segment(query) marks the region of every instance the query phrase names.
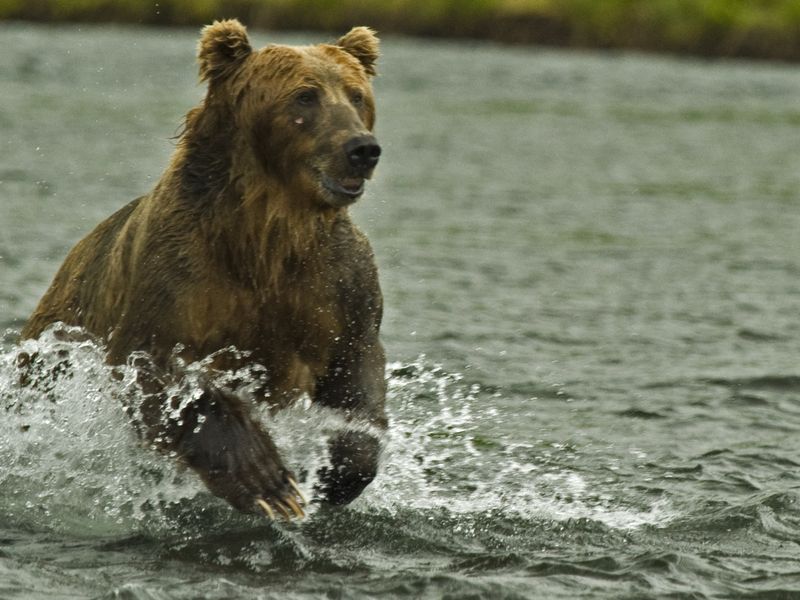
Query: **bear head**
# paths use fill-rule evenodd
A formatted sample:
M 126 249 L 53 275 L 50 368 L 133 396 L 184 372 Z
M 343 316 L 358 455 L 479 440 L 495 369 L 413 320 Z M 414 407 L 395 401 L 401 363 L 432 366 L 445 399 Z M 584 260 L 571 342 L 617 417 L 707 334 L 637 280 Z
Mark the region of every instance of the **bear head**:
M 382 150 L 372 133 L 375 122 L 375 105 L 371 83 L 378 55 L 378 39 L 373 31 L 365 27 L 355 27 L 335 43 L 300 47 L 269 45 L 259 50 L 252 49 L 245 27 L 235 20 L 217 21 L 203 29 L 198 52 L 201 79 L 209 84 L 204 110 L 215 110 L 224 117 L 227 135 L 236 140 L 234 152 L 249 152 L 264 176 L 293 191 L 292 196 L 309 198 L 323 207 L 340 208 L 355 201 L 363 194 L 365 181 L 371 177 Z

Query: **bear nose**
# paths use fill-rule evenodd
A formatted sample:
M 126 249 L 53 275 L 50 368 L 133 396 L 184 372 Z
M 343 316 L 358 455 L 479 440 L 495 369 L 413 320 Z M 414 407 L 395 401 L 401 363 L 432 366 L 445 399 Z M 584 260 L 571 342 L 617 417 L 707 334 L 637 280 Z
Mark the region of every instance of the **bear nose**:
M 374 168 L 377 164 L 381 153 L 381 148 L 374 136 L 370 135 L 362 135 L 351 139 L 343 145 L 350 165 L 356 168 L 365 170 Z

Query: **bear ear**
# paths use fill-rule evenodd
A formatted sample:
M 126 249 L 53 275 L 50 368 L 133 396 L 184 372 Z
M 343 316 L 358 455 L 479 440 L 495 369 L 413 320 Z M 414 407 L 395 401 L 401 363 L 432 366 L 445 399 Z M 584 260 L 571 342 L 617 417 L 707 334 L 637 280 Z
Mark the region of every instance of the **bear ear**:
M 245 27 L 236 19 L 216 21 L 202 29 L 201 36 L 198 47 L 198 60 L 201 81 L 217 81 L 231 74 L 252 51 Z
M 359 60 L 368 75 L 372 76 L 376 75 L 375 64 L 379 56 L 379 40 L 374 31 L 367 27 L 355 27 L 337 41 L 337 45 Z

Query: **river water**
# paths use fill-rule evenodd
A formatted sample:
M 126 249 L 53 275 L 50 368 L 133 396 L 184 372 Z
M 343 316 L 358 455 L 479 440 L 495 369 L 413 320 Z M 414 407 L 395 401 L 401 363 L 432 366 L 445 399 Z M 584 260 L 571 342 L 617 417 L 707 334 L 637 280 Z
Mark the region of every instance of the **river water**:
M 101 219 L 152 186 L 166 164 L 182 115 L 202 97 L 193 66 L 196 31 L 100 27 L 45 27 L 9 24 L 0 26 L 0 316 L 0 406 L 6 407 L 0 422 L 0 599 L 371 598 L 800 598 L 800 136 L 800 67 L 765 63 L 709 62 L 624 54 L 552 51 L 387 38 L 376 86 L 383 157 L 376 180 L 352 212 L 376 248 L 386 303 L 390 427 L 380 475 L 361 498 L 344 510 L 313 509 L 305 521 L 285 526 L 235 514 L 169 461 L 140 448 L 114 397 L 127 382 L 111 382 L 97 346 L 59 342 L 52 335 L 31 343 L 53 367 L 69 356 L 71 376 L 54 381 L 50 403 L 15 388 L 15 337 L 69 248 Z M 324 433 L 331 416 L 301 405 L 267 423 L 296 471 L 325 461 Z M 315 42 L 321 37 L 256 34 L 253 42 Z

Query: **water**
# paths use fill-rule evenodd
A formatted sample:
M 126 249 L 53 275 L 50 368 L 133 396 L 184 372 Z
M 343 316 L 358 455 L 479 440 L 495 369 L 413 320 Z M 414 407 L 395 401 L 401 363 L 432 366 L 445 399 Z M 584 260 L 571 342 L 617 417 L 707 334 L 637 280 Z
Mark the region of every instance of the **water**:
M 800 594 L 800 241 L 798 142 L 800 138 L 800 71 L 796 66 L 692 61 L 646 56 L 564 52 L 386 38 L 377 89 L 383 160 L 377 179 L 353 213 L 376 247 L 386 299 L 390 430 L 380 476 L 360 499 L 343 511 L 315 509 L 305 522 L 281 526 L 231 512 L 186 473 L 138 445 L 115 399 L 130 389 L 109 379 L 100 348 L 45 338 L 36 344 L 50 366 L 68 356 L 74 367 L 52 385 L 48 398 L 25 397 L 24 409 L 5 411 L 0 426 L 0 598 L 170 599 L 175 598 L 792 598 Z M 181 117 L 201 96 L 193 65 L 196 31 L 101 27 L 38 27 L 7 24 L 0 27 L 0 332 L 0 406 L 31 394 L 15 388 L 15 336 L 70 246 L 106 215 L 152 186 L 166 164 Z M 267 423 L 293 468 L 312 471 L 326 459 L 323 435 L 334 416 L 301 405 Z M 320 36 L 257 35 L 255 43 L 316 41 Z

